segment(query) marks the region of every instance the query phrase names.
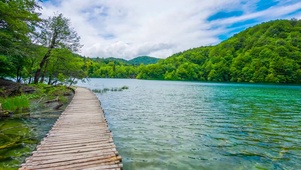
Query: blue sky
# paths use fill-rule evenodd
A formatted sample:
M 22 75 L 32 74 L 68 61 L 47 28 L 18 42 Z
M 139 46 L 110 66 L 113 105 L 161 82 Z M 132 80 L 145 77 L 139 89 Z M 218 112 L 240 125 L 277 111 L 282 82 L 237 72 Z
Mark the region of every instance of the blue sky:
M 81 43 L 84 45 L 80 54 L 90 57 L 115 57 L 129 59 L 143 55 L 147 55 L 160 58 L 165 58 L 175 53 L 192 48 L 201 46 L 214 45 L 247 28 L 263 22 L 278 19 L 289 19 L 294 18 L 301 19 L 301 2 L 298 0 L 206 0 L 84 0 L 50 0 L 42 2 L 42 16 L 46 18 L 57 13 L 63 13 L 65 17 L 70 18 L 72 25 L 81 37 Z

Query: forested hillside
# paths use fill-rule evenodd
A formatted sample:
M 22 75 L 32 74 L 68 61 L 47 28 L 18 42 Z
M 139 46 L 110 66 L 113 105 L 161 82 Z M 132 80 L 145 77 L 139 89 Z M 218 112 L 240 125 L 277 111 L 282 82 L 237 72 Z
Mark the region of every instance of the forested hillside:
M 130 60 L 124 60 L 124 59 L 109 57 L 111 58 L 86 58 L 87 63 L 91 63 L 89 65 L 89 77 L 98 78 L 98 77 L 103 78 L 136 78 L 137 74 L 147 65 L 157 63 L 160 59 L 146 56 L 141 56 Z
M 246 30 L 215 46 L 194 48 L 174 55 L 155 64 L 142 67 L 137 75 L 138 79 L 154 79 L 177 80 L 196 80 L 205 81 L 228 82 L 260 82 L 283 83 L 301 83 L 301 20 L 292 19 L 290 20 L 278 20 L 260 24 Z
M 145 64 L 143 65 L 153 64 L 157 63 L 159 60 L 160 59 L 152 57 L 146 56 L 139 56 L 141 57 L 137 57 L 128 61 L 130 64 L 136 65 Z

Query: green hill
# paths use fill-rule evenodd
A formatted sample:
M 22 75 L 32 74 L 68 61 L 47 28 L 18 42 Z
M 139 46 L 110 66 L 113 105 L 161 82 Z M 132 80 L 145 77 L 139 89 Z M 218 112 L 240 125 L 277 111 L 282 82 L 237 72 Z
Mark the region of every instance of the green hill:
M 88 75 L 89 77 L 102 78 L 136 78 L 137 75 L 140 70 L 148 65 L 155 63 L 159 61 L 159 59 L 151 57 L 145 56 L 141 56 L 128 61 L 128 60 L 117 58 L 109 57 L 111 58 L 86 58 L 86 63 L 90 63 L 88 69 Z
M 111 62 L 126 64 L 129 64 L 127 60 L 124 59 L 111 57 L 107 58 L 100 58 L 96 57 L 98 58 L 91 58 L 92 61 L 96 62 L 103 63 L 107 64 Z
M 137 57 L 128 61 L 130 64 L 136 65 L 145 64 L 143 65 L 153 64 L 157 63 L 159 60 L 160 59 L 152 57 L 146 56 L 139 56 L 141 57 Z
M 95 62 L 99 62 L 107 64 L 111 62 L 114 62 L 120 64 L 132 65 L 136 65 L 145 64 L 143 65 L 153 64 L 157 63 L 160 59 L 152 57 L 146 56 L 141 56 L 130 60 L 126 60 L 121 58 L 116 58 L 112 57 L 106 58 L 91 58 L 91 60 Z
M 175 54 L 168 58 L 160 61 L 156 64 L 149 65 L 138 74 L 136 78 L 147 79 L 185 80 L 215 81 L 220 82 L 260 82 L 283 83 L 301 83 L 301 20 L 291 19 L 293 20 L 279 20 L 263 23 L 250 28 L 215 46 L 201 47 L 192 49 L 179 53 Z

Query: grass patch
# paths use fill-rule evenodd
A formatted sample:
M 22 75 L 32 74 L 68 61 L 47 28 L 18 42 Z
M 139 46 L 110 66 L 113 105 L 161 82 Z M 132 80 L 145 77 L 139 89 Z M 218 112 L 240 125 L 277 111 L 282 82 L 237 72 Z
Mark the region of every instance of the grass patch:
M 69 99 L 70 96 L 71 98 L 73 93 L 71 89 L 70 89 L 65 86 L 54 86 L 43 84 L 31 84 L 33 85 L 28 85 L 25 87 L 30 87 L 34 89 L 32 93 L 29 94 L 23 93 L 19 96 L 5 97 L 0 98 L 0 102 L 2 106 L 2 110 L 5 111 L 4 114 L 8 111 L 16 113 L 20 113 L 22 111 L 27 110 L 29 109 L 32 102 L 34 101 L 41 104 L 45 102 L 46 101 L 52 100 L 58 98 L 60 103 L 64 104 L 68 103 Z
M 0 103 L 2 104 L 2 108 L 3 110 L 16 111 L 26 108 L 29 108 L 30 104 L 30 96 L 25 95 L 21 95 L 21 96 L 10 97 L 6 98 L 0 98 Z

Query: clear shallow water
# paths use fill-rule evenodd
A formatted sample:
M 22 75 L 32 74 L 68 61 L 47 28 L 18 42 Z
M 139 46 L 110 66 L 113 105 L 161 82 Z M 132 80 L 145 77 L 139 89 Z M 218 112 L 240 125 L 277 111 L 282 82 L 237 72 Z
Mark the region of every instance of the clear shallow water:
M 124 169 L 301 169 L 301 86 L 295 86 L 232 84 L 203 83 L 185 82 L 155 81 L 108 79 L 92 79 L 89 83 L 79 85 L 95 89 L 128 86 L 130 89 L 120 92 L 109 92 L 101 94 L 97 94 L 101 102 L 118 150 L 123 159 Z
M 46 135 L 60 115 L 61 111 L 53 111 L 52 108 L 48 109 L 37 105 L 33 105 L 33 106 L 27 114 L 27 116 L 22 116 L 18 118 L 17 116 L 10 118 L 0 119 L 0 170 L 13 170 L 18 169 L 21 164 L 25 159 L 25 158 L 30 156 L 41 139 Z

